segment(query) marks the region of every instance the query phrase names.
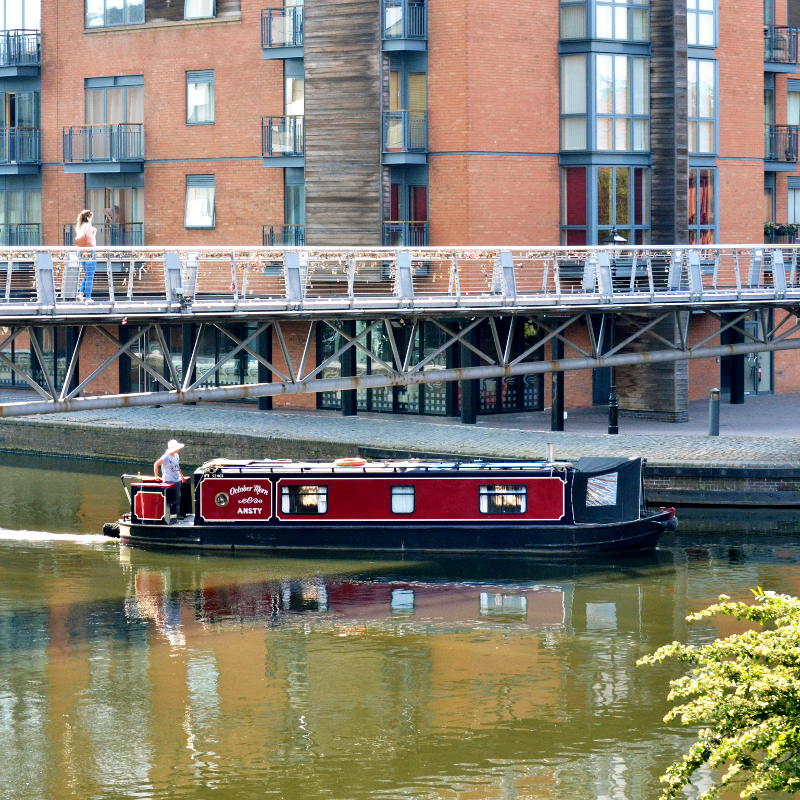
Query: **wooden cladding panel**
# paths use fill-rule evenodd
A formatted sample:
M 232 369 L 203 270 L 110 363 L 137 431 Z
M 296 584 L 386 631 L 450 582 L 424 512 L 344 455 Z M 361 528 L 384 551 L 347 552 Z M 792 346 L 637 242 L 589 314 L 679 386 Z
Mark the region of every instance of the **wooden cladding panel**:
M 381 244 L 381 97 L 380 4 L 370 0 L 306 0 L 304 15 L 306 240 L 308 245 L 345 246 L 373 246 Z

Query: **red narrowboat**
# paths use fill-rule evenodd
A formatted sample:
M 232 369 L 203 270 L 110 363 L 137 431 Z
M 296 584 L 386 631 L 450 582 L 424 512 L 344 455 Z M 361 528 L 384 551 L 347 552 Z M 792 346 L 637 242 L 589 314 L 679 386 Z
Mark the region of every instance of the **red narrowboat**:
M 497 554 L 567 554 L 639 551 L 654 548 L 662 531 L 677 527 L 674 508 L 647 512 L 643 492 L 643 459 L 583 458 L 578 461 L 456 462 L 418 460 L 376 461 L 353 458 L 333 461 L 239 460 L 216 459 L 197 468 L 181 502 L 179 487 L 128 474 L 122 477 L 131 508 L 118 522 L 104 525 L 104 532 L 131 544 L 199 548 L 253 549 L 283 551 L 349 551 L 390 553 Z

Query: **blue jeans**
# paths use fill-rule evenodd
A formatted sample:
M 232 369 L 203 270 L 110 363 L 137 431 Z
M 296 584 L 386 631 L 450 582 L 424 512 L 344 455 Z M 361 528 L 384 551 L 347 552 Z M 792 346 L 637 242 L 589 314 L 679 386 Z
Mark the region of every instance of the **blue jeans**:
M 80 285 L 79 293 L 86 299 L 91 299 L 94 276 L 96 271 L 97 263 L 94 251 L 89 251 L 81 255 L 81 260 L 83 271 L 83 278 Z

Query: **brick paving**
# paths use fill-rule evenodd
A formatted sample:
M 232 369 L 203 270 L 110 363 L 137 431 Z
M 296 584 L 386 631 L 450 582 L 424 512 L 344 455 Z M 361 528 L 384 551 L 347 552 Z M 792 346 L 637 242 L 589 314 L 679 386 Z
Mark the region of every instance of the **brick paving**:
M 270 440 L 297 440 L 307 442 L 339 443 L 342 456 L 353 454 L 359 448 L 470 457 L 543 458 L 552 442 L 557 457 L 574 459 L 584 455 L 645 456 L 652 464 L 675 465 L 771 467 L 796 468 L 800 459 L 800 395 L 749 396 L 743 406 L 721 405 L 720 437 L 707 436 L 707 403 L 692 403 L 689 423 L 673 424 L 633 419 L 621 414 L 619 436 L 606 434 L 606 411 L 601 408 L 569 411 L 565 432 L 550 432 L 548 413 L 524 413 L 480 417 L 476 425 L 462 425 L 459 420 L 431 417 L 367 414 L 350 417 L 327 411 L 291 412 L 279 411 L 263 412 L 244 404 L 208 404 L 90 411 L 23 418 L 44 425 L 73 426 L 85 433 L 88 428 L 164 431 L 164 439 L 206 432 L 238 434 L 254 438 L 254 455 L 270 455 Z M 0 398 L 9 401 L 26 399 L 28 393 L 4 392 Z

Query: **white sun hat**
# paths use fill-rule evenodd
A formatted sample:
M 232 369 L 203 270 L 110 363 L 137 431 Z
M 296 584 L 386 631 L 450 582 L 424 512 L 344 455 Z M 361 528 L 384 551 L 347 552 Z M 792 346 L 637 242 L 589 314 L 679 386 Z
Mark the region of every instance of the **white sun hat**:
M 167 453 L 174 453 L 182 449 L 185 445 L 175 439 L 170 439 L 167 445 Z

